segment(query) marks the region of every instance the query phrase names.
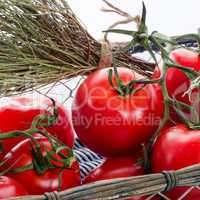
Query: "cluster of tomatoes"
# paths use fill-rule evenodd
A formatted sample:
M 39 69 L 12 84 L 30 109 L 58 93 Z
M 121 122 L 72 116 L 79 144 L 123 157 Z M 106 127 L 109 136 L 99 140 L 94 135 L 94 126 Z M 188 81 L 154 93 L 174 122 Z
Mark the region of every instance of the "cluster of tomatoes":
M 39 115 L 51 115 L 52 103 L 49 99 L 42 98 L 38 100 L 24 97 L 8 98 L 0 105 L 0 138 L 1 144 L 0 161 L 0 199 L 16 196 L 40 194 L 57 190 L 63 190 L 83 184 L 94 182 L 100 180 L 141 175 L 146 174 L 143 159 L 144 150 L 160 125 L 165 113 L 166 96 L 163 95 L 163 88 L 157 80 L 161 77 L 162 69 L 157 69 L 147 84 L 145 78 L 126 68 L 105 68 L 98 70 L 87 77 L 78 88 L 72 109 L 72 121 L 62 105 L 56 103 L 58 115 L 55 122 L 44 128 L 40 127 L 43 132 L 49 134 L 30 133 L 33 120 Z M 150 158 L 152 172 L 161 172 L 165 170 L 174 170 L 199 163 L 200 131 L 190 129 L 181 122 L 182 119 L 173 105 L 169 103 L 169 119 L 152 146 Z M 190 86 L 191 80 L 182 70 L 171 66 L 167 71 L 164 79 L 169 99 L 181 102 L 195 109 L 199 108 L 196 103 L 197 89 L 192 90 L 192 95 L 186 92 Z M 79 165 L 72 152 L 64 158 L 62 152 L 73 147 L 74 139 L 74 130 L 84 145 L 96 153 L 105 157 L 104 163 L 88 175 L 81 183 Z M 200 56 L 195 52 L 184 49 L 177 49 L 171 53 L 171 59 L 180 65 L 195 71 L 200 70 Z M 184 187 L 178 187 L 165 194 L 172 200 L 178 199 L 188 188 Z M 194 189 L 188 194 L 187 199 L 197 200 L 200 196 L 200 190 Z M 194 112 L 177 107 L 188 120 L 192 120 Z M 53 151 L 55 147 L 47 134 L 52 135 L 53 139 L 61 141 L 64 145 Z M 146 197 L 132 197 L 131 200 L 146 199 Z M 40 148 L 39 154 L 37 151 L 38 143 Z
M 63 190 L 76 186 L 79 186 L 81 182 L 80 175 L 79 165 L 74 156 L 62 157 L 67 153 L 68 155 L 68 150 L 63 147 L 55 153 L 50 155 L 54 147 L 50 139 L 34 131 L 31 137 L 21 134 L 18 136 L 5 138 L 1 140 L 1 144 L 2 150 L 0 154 L 0 161 L 1 159 L 0 170 L 2 175 L 0 178 L 0 199 L 5 199 L 9 197 L 28 195 L 37 195 L 52 191 Z M 2 101 L 0 108 L 0 126 L 1 132 L 0 137 L 22 131 L 21 133 L 27 133 L 31 131 L 30 127 L 32 123 L 37 116 L 53 116 L 53 105 L 51 100 L 43 97 L 39 98 L 21 97 L 14 97 L 8 98 Z M 74 133 L 69 114 L 62 105 L 56 103 L 58 117 L 55 123 L 45 129 L 47 131 L 69 148 L 72 148 L 74 143 Z M 41 154 L 37 153 L 36 142 L 40 147 Z M 70 163 L 66 167 L 61 163 L 65 161 Z M 51 162 L 48 162 L 47 158 L 51 158 Z

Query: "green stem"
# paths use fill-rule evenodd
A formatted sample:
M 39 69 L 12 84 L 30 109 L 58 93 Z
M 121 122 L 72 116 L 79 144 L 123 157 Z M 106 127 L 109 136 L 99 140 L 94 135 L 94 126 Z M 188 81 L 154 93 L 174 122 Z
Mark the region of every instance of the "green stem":
M 176 63 L 173 63 L 175 62 L 171 60 L 172 63 L 166 62 L 167 66 L 171 68 L 175 68 L 174 67 L 183 71 L 184 72 L 189 73 L 193 75 L 197 75 L 196 76 L 200 75 L 200 73 L 196 71 L 193 70 L 193 69 L 185 67 Z
M 166 75 L 167 71 L 167 67 L 165 63 L 163 65 L 163 74 L 161 80 L 162 80 L 161 83 L 161 87 L 163 95 L 164 107 L 164 115 L 160 123 L 159 127 L 156 131 L 152 138 L 150 139 L 147 150 L 148 150 L 150 156 L 152 149 L 152 147 L 156 138 L 159 136 L 160 132 L 168 120 L 169 118 L 169 110 L 168 97 L 168 93 L 165 80 Z
M 172 104 L 176 106 L 180 106 L 190 111 L 192 110 L 192 107 L 191 106 L 180 101 L 178 101 L 174 99 L 173 99 L 170 97 L 168 97 L 166 101 L 170 104 Z
M 169 54 L 158 40 L 159 39 L 157 39 L 152 35 L 148 37 L 150 38 L 149 39 L 155 46 L 156 44 L 156 46 L 161 52 L 163 56 L 161 57 L 165 58 L 165 64 L 169 67 L 173 67 L 174 69 L 174 67 L 183 71 L 184 72 L 189 74 L 189 78 L 192 74 L 194 76 L 198 76 L 200 73 L 196 71 L 195 71 L 192 69 L 174 62 L 169 56 Z M 169 45 L 171 45 L 170 42 Z M 171 62 L 168 62 L 169 61 Z
M 138 80 L 133 80 L 129 83 L 128 84 L 128 85 L 126 86 L 131 87 L 135 84 L 148 84 L 159 83 L 163 80 L 161 79 L 150 80 L 148 79 L 142 79 Z
M 51 126 L 57 121 L 58 117 L 58 109 L 56 105 L 56 101 L 55 103 L 54 99 L 50 98 L 51 102 L 52 100 L 53 114 L 49 116 L 50 115 L 39 115 L 35 117 L 33 121 L 31 126 L 34 127 L 42 127 L 47 128 Z
M 23 136 L 27 137 L 33 134 L 38 132 L 38 129 L 36 128 L 32 128 L 30 129 L 29 129 L 25 131 L 17 131 L 11 132 L 0 134 L 0 140 L 9 139 L 16 137 Z

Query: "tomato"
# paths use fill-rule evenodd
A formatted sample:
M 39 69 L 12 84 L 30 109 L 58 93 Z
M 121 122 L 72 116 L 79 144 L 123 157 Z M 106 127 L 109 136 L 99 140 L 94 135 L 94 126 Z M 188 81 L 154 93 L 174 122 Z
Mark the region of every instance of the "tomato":
M 166 84 L 169 96 L 177 100 L 187 104 L 190 105 L 194 105 L 194 100 L 196 96 L 195 91 L 193 91 L 193 98 L 192 103 L 189 99 L 189 95 L 184 93 L 188 90 L 188 89 L 190 85 L 190 80 L 188 76 L 184 72 L 174 67 L 172 68 L 168 68 L 166 76 Z M 181 48 L 173 51 L 172 51 L 170 56 L 172 60 L 173 60 L 178 64 L 191 69 L 195 71 L 199 71 L 200 69 L 200 56 L 198 53 L 185 49 Z M 180 118 L 177 116 L 176 111 L 172 108 L 170 113 L 173 120 L 180 122 Z M 183 110 L 186 116 L 191 119 L 191 118 L 189 111 L 185 110 L 185 109 Z
M 146 200 L 148 198 L 144 197 L 132 197 L 127 199 L 125 200 Z
M 164 170 L 175 170 L 183 168 L 200 162 L 200 155 L 199 151 L 200 145 L 200 130 L 189 130 L 185 125 L 179 124 L 181 125 L 174 126 L 168 129 L 165 129 L 157 140 L 153 148 L 152 157 L 152 168 L 153 172 L 160 172 Z M 178 187 L 167 193 L 171 200 L 177 200 L 189 187 Z M 194 188 L 184 199 L 191 200 L 196 200 L 200 199 L 200 190 Z
M 18 181 L 23 185 L 25 185 L 27 190 L 29 194 L 42 194 L 48 192 L 55 191 L 59 189 L 59 180 L 58 175 L 61 170 L 61 163 L 55 161 L 51 161 L 51 163 L 55 163 L 58 168 L 54 168 L 48 169 L 44 174 L 40 175 L 37 173 L 35 169 L 29 169 L 24 171 L 12 173 L 10 172 L 6 175 Z M 9 168 L 11 170 L 12 170 L 27 166 L 33 163 L 33 157 L 30 139 L 25 139 L 27 140 L 22 141 L 17 145 L 4 157 L 3 161 L 6 161 L 4 165 L 0 167 L 2 172 L 3 171 Z M 76 186 L 80 186 L 80 173 L 78 161 L 74 161 L 71 168 L 65 168 L 62 170 L 61 177 L 60 181 L 61 185 L 60 189 L 63 190 Z M 39 143 L 41 147 L 42 153 L 45 155 L 48 150 L 49 153 L 52 149 L 52 146 L 46 138 L 42 137 L 36 137 L 36 139 Z M 56 154 L 54 157 L 58 159 L 62 159 Z M 26 184 L 30 182 L 32 184 Z
M 142 175 L 146 172 L 144 172 L 144 168 L 139 164 L 137 162 L 139 158 L 137 157 L 139 156 L 126 156 L 124 157 L 108 158 L 101 166 L 97 168 L 88 175 L 83 182 L 84 183 L 91 183 L 97 181 L 109 179 L 120 178 L 134 176 Z M 142 200 L 146 198 L 144 197 L 131 197 L 133 198 L 129 198 L 129 200 Z
M 109 70 L 114 68 L 105 68 L 97 71 L 89 75 L 83 83 L 79 87 L 73 103 L 72 114 L 72 118 L 75 130 L 77 134 L 83 143 L 92 150 L 97 153 L 109 157 L 130 154 L 140 147 L 140 144 L 145 142 L 150 138 L 157 128 L 163 115 L 163 103 L 162 92 L 160 86 L 156 84 L 149 84 L 135 92 L 124 96 L 118 94 L 118 93 L 111 85 L 108 79 Z M 138 80 L 140 77 L 130 69 L 124 68 L 118 68 L 118 73 L 120 78 L 124 85 L 128 84 L 131 80 Z M 138 89 L 142 85 L 136 84 L 133 89 Z M 113 82 L 116 87 L 116 79 L 113 73 Z
M 28 193 L 22 185 L 13 179 L 10 178 L 5 176 L 0 176 L 0 198 L 1 200 L 13 197 L 22 196 L 28 195 Z
M 29 129 L 33 120 L 37 115 L 43 114 L 50 114 L 53 108 L 52 106 L 52 102 L 50 99 L 42 97 L 38 98 L 22 97 L 8 98 L 1 102 L 0 107 L 0 133 L 4 133 L 17 130 L 24 130 Z M 62 105 L 58 103 L 56 103 L 58 110 L 59 116 L 57 122 L 46 130 L 50 133 L 54 135 L 68 146 L 71 148 L 74 142 L 74 133 L 68 113 Z M 19 142 L 24 138 L 22 137 L 16 137 L 18 138 L 7 139 L 3 141 L 3 151 L 4 149 L 3 155 L 7 152 Z M 1 153 L 0 157 L 2 157 Z
M 104 161 L 104 163 L 97 168 L 88 175 L 83 182 L 84 183 L 89 183 L 101 180 L 111 179 L 125 177 L 133 176 L 142 175 L 144 174 L 144 170 L 142 166 L 141 165 L 136 163 L 138 161 L 139 163 L 139 158 L 135 158 L 134 156 L 124 156 L 126 157 L 121 157 L 109 158 Z

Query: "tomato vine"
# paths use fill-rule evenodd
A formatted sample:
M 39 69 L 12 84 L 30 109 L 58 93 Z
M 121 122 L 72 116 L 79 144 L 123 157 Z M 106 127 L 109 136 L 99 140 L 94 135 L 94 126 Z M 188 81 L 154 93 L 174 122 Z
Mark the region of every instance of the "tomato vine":
M 111 29 L 104 32 L 109 32 L 128 35 L 133 37 L 132 41 L 123 49 L 126 50 L 132 45 L 139 44 L 148 52 L 155 63 L 158 67 L 158 62 L 154 51 L 152 48 L 153 45 L 159 51 L 163 62 L 162 67 L 162 74 L 160 78 L 154 80 L 154 79 L 147 78 L 143 80 L 134 80 L 125 86 L 119 84 L 118 91 L 120 87 L 120 95 L 122 91 L 128 91 L 127 93 L 123 92 L 122 95 L 125 95 L 129 93 L 134 92 L 134 84 L 138 83 L 147 84 L 157 83 L 161 86 L 164 99 L 163 101 L 164 105 L 164 115 L 160 123 L 159 127 L 153 136 L 150 140 L 146 148 L 145 148 L 147 152 L 145 156 L 145 165 L 148 170 L 150 167 L 150 163 L 148 159 L 150 155 L 152 150 L 152 146 L 159 135 L 161 130 L 170 118 L 170 106 L 173 106 L 176 112 L 183 122 L 191 129 L 200 129 L 200 122 L 195 123 L 187 119 L 183 113 L 180 108 L 183 108 L 191 111 L 192 107 L 189 105 L 176 99 L 172 98 L 169 96 L 166 84 L 166 76 L 168 68 L 175 68 L 180 70 L 185 73 L 191 82 L 190 86 L 187 92 L 188 94 L 195 88 L 199 89 L 200 85 L 200 72 L 191 69 L 185 66 L 179 64 L 170 58 L 171 51 L 180 48 L 185 48 L 195 52 L 200 53 L 200 35 L 196 33 L 180 35 L 182 36 L 169 37 L 154 30 L 150 35 L 146 23 L 146 7 L 143 1 L 143 6 L 142 15 L 139 27 L 137 31 L 133 31 L 118 29 Z M 183 39 L 189 39 L 187 38 L 194 39 L 197 43 L 199 48 L 195 49 L 183 46 L 177 43 L 178 40 Z M 115 69 L 115 73 L 118 80 L 117 69 Z M 120 79 L 116 82 L 120 83 Z M 200 91 L 198 96 L 200 96 Z

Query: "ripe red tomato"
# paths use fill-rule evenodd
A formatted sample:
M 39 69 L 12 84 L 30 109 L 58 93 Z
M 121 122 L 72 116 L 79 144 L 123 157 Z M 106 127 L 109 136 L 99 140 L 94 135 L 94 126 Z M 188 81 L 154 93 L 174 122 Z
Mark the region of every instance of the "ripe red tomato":
M 87 176 L 83 182 L 84 183 L 91 183 L 97 181 L 109 179 L 120 178 L 133 176 L 144 175 L 144 168 L 139 164 L 137 162 L 139 158 L 138 156 L 124 156 L 126 157 L 121 157 L 111 158 L 107 159 L 101 166 L 97 168 Z M 142 200 L 147 199 L 144 197 L 132 197 L 127 200 Z
M 13 197 L 22 196 L 28 195 L 28 193 L 22 185 L 13 179 L 10 178 L 5 176 L 0 176 L 0 198 L 1 200 L 6 199 Z
M 50 161 L 60 167 L 58 168 L 48 169 L 44 174 L 40 175 L 34 169 L 30 169 L 20 172 L 11 173 L 11 172 L 5 175 L 12 178 L 18 181 L 23 185 L 25 185 L 27 190 L 29 194 L 42 194 L 48 192 L 55 191 L 59 189 L 59 180 L 58 175 L 61 170 L 61 163 L 54 161 Z M 29 165 L 33 163 L 33 157 L 30 139 L 25 139 L 27 140 L 22 141 L 17 145 L 4 157 L 3 161 L 6 161 L 4 165 L 0 167 L 2 172 L 3 171 L 9 168 L 13 170 L 22 167 Z M 60 189 L 63 190 L 76 186 L 80 186 L 80 173 L 78 161 L 74 161 L 71 168 L 66 168 L 62 171 L 61 178 L 61 182 Z M 52 146 L 48 140 L 44 137 L 36 138 L 41 147 L 42 153 L 45 155 L 48 150 L 49 153 L 52 149 Z M 56 154 L 54 157 L 57 159 L 63 159 Z
M 86 80 L 82 83 L 77 92 L 73 105 L 73 122 L 76 133 L 85 145 L 95 152 L 107 157 L 128 154 L 132 154 L 134 150 L 138 149 L 139 146 L 150 138 L 157 128 L 159 124 L 163 114 L 162 92 L 160 86 L 156 84 L 149 84 L 137 92 L 122 96 L 115 90 L 113 88 L 109 82 L 108 77 L 110 68 L 109 68 L 99 70 L 88 76 Z M 118 68 L 118 73 L 124 85 L 133 80 L 138 80 L 139 76 L 131 70 L 126 68 Z M 112 79 L 116 87 L 116 80 L 113 74 Z M 133 87 L 138 89 L 141 85 L 138 84 Z
M 101 180 L 111 179 L 118 178 L 133 176 L 141 175 L 145 174 L 144 169 L 141 165 L 136 162 L 138 161 L 139 163 L 139 157 L 129 156 L 124 156 L 126 157 L 121 157 L 109 158 L 104 161 L 104 163 L 97 168 L 88 175 L 83 182 L 84 183 L 89 183 Z
M 175 170 L 195 164 L 200 163 L 200 155 L 199 151 L 200 145 L 200 130 L 190 130 L 184 125 L 180 124 L 180 125 L 175 126 L 168 129 L 165 129 L 157 140 L 153 148 L 152 157 L 152 168 L 153 172 L 160 172 L 164 170 Z M 166 194 L 173 200 L 176 200 L 190 187 L 177 187 Z M 191 200 L 196 200 L 200 199 L 200 190 L 194 188 L 184 199 Z
M 19 97 L 11 98 L 6 98 L 0 105 L 0 134 L 4 133 L 17 130 L 21 131 L 29 129 L 34 118 L 38 115 L 43 114 L 41 115 L 48 114 L 48 115 L 52 112 L 53 106 L 52 108 L 52 103 L 50 99 L 42 97 L 38 98 Z M 74 142 L 74 131 L 72 127 L 71 121 L 67 112 L 64 107 L 60 103 L 55 103 L 58 108 L 59 117 L 56 123 L 47 129 L 47 131 L 55 136 L 62 141 L 71 148 Z M 3 155 L 7 152 L 14 146 L 24 138 L 22 137 L 18 137 L 16 138 L 3 140 Z M 0 155 L 2 158 L 2 153 Z
M 196 95 L 194 90 L 192 103 L 189 99 L 189 95 L 184 93 L 188 90 L 188 89 L 190 85 L 190 80 L 186 74 L 182 71 L 180 69 L 174 68 L 170 68 L 167 70 L 166 79 L 166 84 L 168 92 L 170 97 L 187 104 L 192 105 L 194 101 Z M 173 51 L 172 51 L 170 56 L 172 60 L 173 60 L 178 64 L 186 67 L 191 69 L 195 71 L 199 71 L 200 69 L 200 56 L 199 54 L 192 51 L 185 49 L 181 48 Z M 180 122 L 180 120 L 176 113 L 174 109 L 172 108 L 170 113 L 173 120 Z M 191 118 L 189 111 L 185 110 L 185 109 L 183 110 L 186 116 L 191 119 Z

